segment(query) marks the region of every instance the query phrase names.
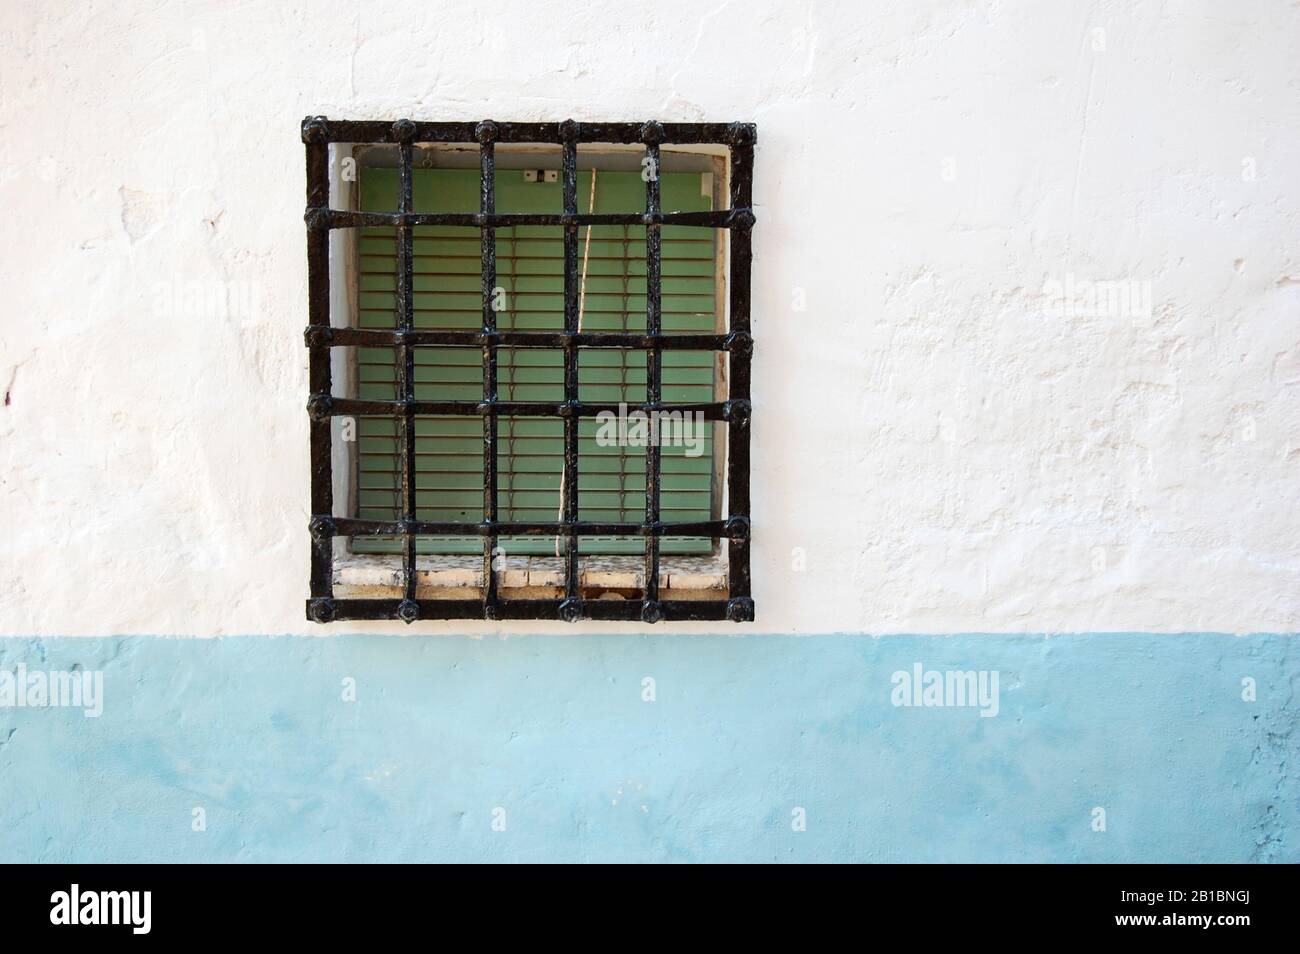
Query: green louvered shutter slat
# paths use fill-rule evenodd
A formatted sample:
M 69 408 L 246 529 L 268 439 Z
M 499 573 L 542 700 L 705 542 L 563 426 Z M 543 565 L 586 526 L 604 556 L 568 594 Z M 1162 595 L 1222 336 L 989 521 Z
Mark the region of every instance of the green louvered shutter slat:
M 482 520 L 482 426 L 479 417 L 419 417 L 416 423 L 417 519 L 435 521 Z M 481 322 L 479 229 L 472 228 L 417 228 L 414 241 L 415 328 L 477 330 Z M 587 265 L 582 324 L 583 331 L 645 331 L 645 233 L 642 227 L 599 226 L 579 229 L 579 262 Z M 563 330 L 563 242 L 560 228 L 520 227 L 497 230 L 497 275 L 508 305 L 497 316 L 501 330 Z M 502 418 L 498 429 L 499 517 L 507 521 L 557 521 L 563 468 L 561 419 Z M 665 226 L 662 238 L 663 327 L 667 333 L 715 331 L 714 230 Z M 580 422 L 579 519 L 596 522 L 640 522 L 644 519 L 645 448 L 599 446 L 595 419 Z M 358 420 L 358 517 L 389 521 L 399 516 L 400 459 L 393 420 L 367 417 Z M 662 447 L 661 511 L 664 522 L 708 520 L 714 514 L 714 426 L 709 423 L 699 455 L 683 446 Z M 359 323 L 362 328 L 395 328 L 395 234 L 391 228 L 363 228 L 359 237 Z M 416 400 L 480 400 L 482 393 L 482 356 L 479 348 L 421 348 L 416 350 Z M 591 402 L 645 401 L 645 352 L 583 348 L 579 363 L 579 399 Z M 563 350 L 499 348 L 499 394 L 506 401 L 563 401 Z M 478 170 L 415 169 L 414 194 L 416 212 L 478 211 Z M 715 393 L 713 352 L 666 351 L 663 355 L 663 397 L 666 402 L 712 401 Z M 521 170 L 498 170 L 495 184 L 499 212 L 559 212 L 560 184 L 526 182 Z M 595 212 L 626 212 L 644 208 L 645 185 L 637 172 L 597 172 Z M 359 398 L 392 400 L 397 396 L 392 349 L 357 348 Z M 672 211 L 706 211 L 713 206 L 697 172 L 661 175 L 662 208 Z M 396 209 L 397 170 L 368 167 L 361 175 L 361 209 L 380 211 Z M 420 553 L 480 553 L 483 544 L 478 537 L 419 539 Z M 644 548 L 641 539 L 581 538 L 581 553 L 638 553 Z M 500 541 L 508 554 L 554 554 L 554 537 L 518 537 Z M 713 546 L 709 538 L 663 538 L 663 553 L 708 553 Z M 400 553 L 397 539 L 357 537 L 353 549 L 367 553 Z M 579 209 L 588 209 L 592 173 L 579 172 Z

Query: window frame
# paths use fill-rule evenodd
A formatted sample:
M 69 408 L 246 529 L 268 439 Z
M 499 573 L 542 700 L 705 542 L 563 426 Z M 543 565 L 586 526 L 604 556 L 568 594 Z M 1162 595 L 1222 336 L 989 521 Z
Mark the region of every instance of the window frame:
M 725 152 L 721 147 L 679 146 L 662 151 L 663 167 L 660 173 L 708 176 L 706 183 L 701 183 L 701 194 L 708 197 L 711 210 L 724 209 L 728 201 Z M 379 169 L 393 175 L 397 171 L 396 148 L 389 146 L 366 145 L 340 152 L 331 157 L 331 168 L 338 167 L 350 160 L 351 178 L 331 184 L 338 189 L 334 200 L 352 211 L 365 211 L 366 178 Z M 424 144 L 416 161 L 414 190 L 417 197 L 421 193 L 419 175 L 423 172 L 452 171 L 462 173 L 472 172 L 476 184 L 481 176 L 478 145 Z M 365 293 L 361 285 L 362 275 L 360 245 L 363 239 L 359 229 L 348 229 L 344 241 L 346 260 L 341 268 L 332 268 L 332 280 L 345 290 L 346 306 L 345 327 L 360 327 L 360 299 Z M 605 174 L 628 175 L 641 182 L 639 174 L 644 151 L 640 146 L 602 145 L 578 152 L 579 177 L 584 170 L 599 172 L 603 183 Z M 529 144 L 496 151 L 495 164 L 498 191 L 501 187 L 503 173 L 523 174 L 527 170 L 561 170 L 560 151 L 552 146 Z M 336 583 L 345 588 L 366 588 L 366 584 L 353 581 L 359 577 L 372 581 L 383 574 L 373 564 L 357 563 L 353 557 L 365 560 L 379 555 L 376 550 L 357 542 L 365 537 L 350 536 L 342 538 L 343 565 L 335 574 Z M 362 426 L 358 421 L 356 440 L 347 444 L 349 454 L 345 465 L 341 468 L 339 456 L 335 457 L 335 494 L 348 500 L 347 513 L 360 515 L 359 496 L 362 492 L 359 442 L 362 437 Z M 726 331 L 726 243 L 718 239 L 709 258 L 713 321 L 711 331 L 722 334 Z M 715 574 L 721 587 L 725 571 L 724 539 L 711 537 L 707 551 L 691 549 L 670 552 L 661 545 L 661 555 L 670 558 L 690 557 L 697 577 L 711 578 Z M 721 428 L 710 442 L 708 519 L 718 520 L 724 507 L 723 489 L 725 482 L 725 432 Z M 584 589 L 624 591 L 628 580 L 627 558 L 643 550 L 627 551 L 611 546 L 606 549 L 589 549 L 580 554 L 580 559 L 613 557 L 622 562 L 622 568 L 596 573 L 596 581 L 590 586 L 584 570 Z M 361 381 L 360 349 L 350 349 L 346 365 L 334 361 L 335 380 L 348 382 L 341 390 L 349 396 L 357 396 Z M 442 560 L 442 569 L 457 570 L 453 578 L 463 586 L 471 572 L 467 552 L 435 549 L 432 553 L 416 554 L 421 558 L 433 556 Z M 711 352 L 711 382 L 713 396 L 727 394 L 725 352 Z M 549 559 L 541 550 L 522 552 L 513 550 L 509 558 L 528 561 Z M 507 284 L 501 273 L 502 235 L 497 233 L 498 280 L 501 285 Z M 694 596 L 709 586 L 698 584 L 683 589 L 673 582 L 671 588 Z M 506 451 L 498 452 L 498 469 L 505 476 Z M 706 569 L 697 564 L 706 557 L 712 557 L 713 566 Z M 549 551 L 548 541 L 538 536 L 537 545 Z M 641 348 L 626 348 L 609 350 L 645 353 Z M 498 361 L 504 379 L 508 365 Z M 609 540 L 630 541 L 642 538 L 620 537 Z M 580 178 L 580 207 L 587 193 L 582 191 Z M 634 408 L 638 402 L 628 397 L 629 408 Z M 520 293 L 515 290 L 510 293 L 513 302 Z M 340 246 L 335 242 L 333 249 L 338 254 Z M 500 436 L 501 444 L 509 443 L 505 437 Z M 588 453 L 580 447 L 580 456 Z M 597 242 L 609 242 L 608 237 Z M 542 576 L 550 575 L 543 569 Z
M 754 125 L 746 123 L 550 123 L 337 121 L 320 116 L 303 119 L 307 190 L 309 396 L 312 554 L 307 619 L 320 624 L 343 619 L 507 619 L 710 620 L 753 621 L 749 561 L 750 530 L 749 445 L 751 356 L 750 291 Z M 689 524 L 663 523 L 659 517 L 661 465 L 657 447 L 647 448 L 646 516 L 642 524 L 593 524 L 578 521 L 578 420 L 607 408 L 577 400 L 579 347 L 635 349 L 647 352 L 647 399 L 641 410 L 700 410 L 708 420 L 725 422 L 724 518 Z M 645 212 L 580 214 L 577 210 L 577 157 L 579 144 L 639 145 L 658 168 L 662 144 L 715 145 L 727 148 L 730 206 L 705 213 L 662 213 L 657 176 L 648 177 Z M 450 414 L 481 418 L 484 430 L 484 519 L 480 522 L 432 523 L 415 519 L 414 423 L 418 414 Z M 647 325 L 645 333 L 577 331 L 578 231 L 582 225 L 637 224 L 646 227 Z M 491 302 L 496 280 L 496 228 L 528 224 L 564 227 L 564 330 L 560 332 L 498 331 Z M 413 232 L 420 225 L 460 225 L 480 228 L 483 320 L 479 331 L 421 331 L 413 328 Z M 509 413 L 565 422 L 563 515 L 553 523 L 507 523 L 497 519 L 497 418 Z M 661 327 L 660 227 L 667 224 L 709 228 L 726 233 L 726 330 L 713 334 L 663 334 Z M 363 414 L 392 415 L 400 435 L 403 515 L 393 522 L 334 516 L 335 468 L 339 465 L 332 418 Z M 392 225 L 397 231 L 398 327 L 394 331 L 337 327 L 332 325 L 330 233 L 364 225 Z M 563 210 L 560 214 L 498 213 L 495 207 L 495 148 L 498 143 L 560 145 Z M 414 144 L 478 144 L 481 206 L 475 213 L 416 213 L 413 208 Z M 399 152 L 399 209 L 376 213 L 331 208 L 330 145 L 397 145 Z M 492 560 L 499 535 L 557 535 L 565 540 L 563 596 L 553 599 L 502 598 Z M 660 599 L 660 538 L 684 533 L 713 536 L 728 543 L 726 599 Z M 368 533 L 404 537 L 400 598 L 345 598 L 334 594 L 335 540 Z M 427 599 L 417 596 L 416 537 L 440 535 L 481 536 L 483 553 L 480 599 Z M 614 534 L 646 538 L 641 599 L 584 600 L 579 585 L 578 542 L 581 537 Z M 484 389 L 481 401 L 416 402 L 413 371 L 415 349 L 433 344 L 482 347 Z M 501 402 L 497 395 L 497 348 L 562 348 L 565 355 L 565 390 L 562 402 Z M 364 401 L 333 396 L 334 347 L 393 347 L 399 371 L 396 401 Z M 662 404 L 662 354 L 673 349 L 705 350 L 726 357 L 726 400 L 690 405 Z

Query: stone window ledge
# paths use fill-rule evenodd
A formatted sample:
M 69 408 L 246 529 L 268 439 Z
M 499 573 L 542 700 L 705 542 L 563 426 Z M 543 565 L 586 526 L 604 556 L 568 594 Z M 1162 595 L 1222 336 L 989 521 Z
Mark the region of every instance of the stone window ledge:
M 402 560 L 398 555 L 336 555 L 333 578 L 337 597 L 374 598 L 399 598 L 402 594 Z M 727 590 L 726 556 L 724 552 L 708 556 L 660 556 L 660 593 L 662 599 L 716 599 Z M 482 591 L 482 558 L 477 555 L 430 555 L 417 558 L 417 598 L 480 598 Z M 579 584 L 584 598 L 638 598 L 644 583 L 644 561 L 640 555 L 580 557 Z M 507 558 L 505 568 L 496 572 L 502 598 L 554 598 L 563 593 L 564 577 L 563 559 L 554 557 L 522 556 Z

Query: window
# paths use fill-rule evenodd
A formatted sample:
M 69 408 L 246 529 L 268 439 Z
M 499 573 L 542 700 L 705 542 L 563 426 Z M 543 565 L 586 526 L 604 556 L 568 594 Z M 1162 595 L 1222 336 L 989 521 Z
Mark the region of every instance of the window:
M 658 124 L 338 122 L 311 116 L 302 123 L 307 152 L 310 393 L 313 549 L 308 619 L 557 618 L 566 619 L 754 619 L 749 579 L 749 290 L 753 125 Z M 554 573 L 512 572 L 511 560 Z

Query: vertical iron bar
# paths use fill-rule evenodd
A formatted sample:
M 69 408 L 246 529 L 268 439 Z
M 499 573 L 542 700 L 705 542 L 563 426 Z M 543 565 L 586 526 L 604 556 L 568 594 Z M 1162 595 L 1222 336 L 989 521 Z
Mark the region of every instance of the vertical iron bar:
M 498 517 L 498 420 L 495 407 L 498 388 L 497 349 L 494 337 L 488 337 L 483 347 L 483 400 L 488 406 L 483 425 L 484 517 L 489 524 L 496 524 Z M 485 335 L 493 336 L 497 329 L 495 304 L 496 264 L 495 228 L 484 226 L 481 231 L 481 270 L 483 305 L 482 328 Z M 494 154 L 495 124 L 489 121 L 478 124 L 477 132 L 480 143 L 480 210 L 485 216 L 495 212 Z M 491 620 L 497 618 L 498 598 L 498 583 L 493 564 L 493 556 L 499 539 L 493 530 L 484 539 L 483 564 L 483 585 L 484 617 Z
M 330 324 L 329 232 L 328 225 L 329 188 L 328 146 L 324 117 L 316 117 L 303 122 L 303 137 L 306 143 L 306 178 L 308 285 L 310 406 L 328 406 L 332 389 L 331 354 L 328 339 Z M 312 534 L 310 593 L 313 600 L 313 618 L 325 623 L 332 616 L 332 567 L 333 535 L 325 532 L 330 527 L 333 508 L 332 479 L 332 418 L 326 414 L 313 413 L 310 422 L 310 451 Z
M 572 529 L 578 518 L 578 485 L 579 419 L 576 413 L 578 400 L 578 354 L 574 337 L 578 333 L 579 291 L 578 262 L 578 225 L 571 223 L 565 226 L 564 243 L 565 371 L 565 401 L 568 411 L 564 419 L 564 435 L 563 520 Z M 569 120 L 561 125 L 563 210 L 566 215 L 577 215 L 577 150 L 578 128 L 576 122 Z M 578 567 L 578 535 L 569 531 L 566 535 L 565 578 L 565 606 L 560 610 L 567 619 L 576 620 L 581 615 Z
M 411 622 L 418 616 L 416 538 L 410 526 L 416 519 L 416 440 L 413 404 L 415 393 L 414 347 L 403 333 L 398 351 L 400 366 L 398 378 L 401 388 L 400 399 L 403 403 L 401 484 L 404 528 L 403 575 L 403 604 L 399 611 L 404 620 Z M 398 280 L 399 328 L 402 333 L 414 330 L 413 250 L 413 226 L 403 220 L 398 229 Z M 413 148 L 411 142 L 415 128 L 408 120 L 400 120 L 394 127 L 400 140 L 399 211 L 405 214 L 413 212 Z
M 751 296 L 750 275 L 752 259 L 751 228 L 753 224 L 752 199 L 754 126 L 739 123 L 732 127 L 730 195 L 734 223 L 730 231 L 729 277 L 729 302 L 731 347 L 729 351 L 729 395 L 727 472 L 729 524 L 735 529 L 729 535 L 728 558 L 729 595 L 728 616 L 735 621 L 753 620 L 754 615 L 750 571 L 750 435 L 752 338 L 751 333 Z
M 646 353 L 647 369 L 647 401 L 652 405 L 658 405 L 662 396 L 662 354 L 658 340 L 662 327 L 661 239 L 660 225 L 652 220 L 660 211 L 660 150 L 658 135 L 661 131 L 657 123 L 647 123 L 643 129 L 646 152 L 644 165 L 646 185 L 646 331 L 652 342 Z M 643 620 L 655 623 L 660 618 L 659 599 L 659 566 L 660 538 L 656 531 L 660 520 L 661 459 L 659 423 L 662 419 L 656 412 L 650 426 L 651 437 L 646 448 L 646 484 L 644 524 L 650 532 L 645 538 Z

